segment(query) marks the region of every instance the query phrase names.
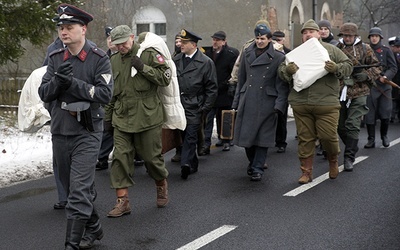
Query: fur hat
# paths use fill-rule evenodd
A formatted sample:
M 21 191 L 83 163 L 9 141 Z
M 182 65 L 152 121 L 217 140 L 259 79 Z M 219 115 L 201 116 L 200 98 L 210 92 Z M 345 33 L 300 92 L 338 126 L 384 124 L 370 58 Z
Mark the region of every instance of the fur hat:
M 306 22 L 305 22 L 301 30 L 301 33 L 303 33 L 303 31 L 307 29 L 310 30 L 315 30 L 319 31 L 319 27 L 313 19 L 310 19 Z
M 338 36 L 347 35 L 358 35 L 358 26 L 356 24 L 352 23 L 344 23 L 341 27 Z

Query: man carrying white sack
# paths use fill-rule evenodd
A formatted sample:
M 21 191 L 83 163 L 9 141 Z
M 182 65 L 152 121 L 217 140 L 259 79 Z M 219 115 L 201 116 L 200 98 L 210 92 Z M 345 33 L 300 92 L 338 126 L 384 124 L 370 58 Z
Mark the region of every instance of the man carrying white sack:
M 351 74 L 352 70 L 352 63 L 344 53 L 339 49 L 331 44 L 325 43 L 320 40 L 319 27 L 312 18 L 303 25 L 301 31 L 303 43 L 312 38 L 317 38 L 321 44 L 323 48 L 327 50 L 330 60 L 326 61 L 324 68 L 328 73 L 315 81 L 308 87 L 299 91 L 293 90 L 293 78 L 297 71 L 303 70 L 297 66 L 296 61 L 299 65 L 301 60 L 307 60 L 308 56 L 305 56 L 287 64 L 286 62 L 282 63 L 279 69 L 279 76 L 290 84 L 291 88 L 288 100 L 292 108 L 296 124 L 298 139 L 298 155 L 301 165 L 302 175 L 298 181 L 301 185 L 312 181 L 312 177 L 313 159 L 315 151 L 315 141 L 319 138 L 323 147 L 327 151 L 327 155 L 329 162 L 329 178 L 335 179 L 339 173 L 338 168 L 338 156 L 340 152 L 337 130 L 340 106 L 339 99 L 339 80 Z M 302 47 L 300 46 L 293 51 Z

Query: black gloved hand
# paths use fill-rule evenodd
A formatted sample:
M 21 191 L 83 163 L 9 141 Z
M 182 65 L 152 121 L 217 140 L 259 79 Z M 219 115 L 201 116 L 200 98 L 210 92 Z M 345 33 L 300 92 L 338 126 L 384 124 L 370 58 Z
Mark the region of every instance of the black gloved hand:
M 236 89 L 236 85 L 233 85 L 229 84 L 228 89 L 228 93 L 227 91 L 228 96 L 234 97 L 235 95 Z
M 355 82 L 364 82 L 368 80 L 368 75 L 366 73 L 362 72 L 360 73 L 353 74 L 353 78 L 357 81 Z
M 64 89 L 68 89 L 72 83 L 73 73 L 73 69 L 72 65 L 70 61 L 65 61 L 60 65 L 55 73 L 56 78 L 58 83 L 60 87 Z
M 135 57 L 134 55 L 131 59 L 131 66 L 132 66 L 139 71 L 142 71 L 144 67 L 144 63 L 142 61 L 139 57 L 135 55 Z
M 64 62 L 58 67 L 57 71 L 57 74 L 68 75 L 72 73 L 72 64 L 68 60 Z

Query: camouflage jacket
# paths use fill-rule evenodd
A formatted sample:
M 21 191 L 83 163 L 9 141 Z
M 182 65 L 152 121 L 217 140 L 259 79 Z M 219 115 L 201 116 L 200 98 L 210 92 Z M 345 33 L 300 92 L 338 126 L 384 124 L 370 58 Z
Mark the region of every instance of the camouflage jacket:
M 340 39 L 337 47 L 343 51 L 349 58 L 352 62 L 353 66 L 362 65 L 368 65 L 379 64 L 379 61 L 371 47 L 367 44 L 363 43 L 360 38 L 356 38 L 354 45 L 348 46 L 343 43 L 343 39 Z M 370 94 L 370 86 L 379 78 L 381 71 L 381 67 L 373 67 L 365 69 L 361 71 L 367 73 L 369 79 L 364 82 L 356 82 L 353 76 L 354 86 L 348 86 L 347 93 L 347 99 L 353 99 L 358 97 L 365 96 Z M 341 93 L 344 86 L 344 82 L 342 80 L 340 83 L 340 91 Z

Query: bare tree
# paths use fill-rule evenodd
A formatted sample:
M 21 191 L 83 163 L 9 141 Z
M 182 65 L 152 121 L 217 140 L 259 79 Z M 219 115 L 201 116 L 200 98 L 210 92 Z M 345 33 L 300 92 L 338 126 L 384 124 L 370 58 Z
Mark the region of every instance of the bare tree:
M 344 16 L 344 21 L 356 23 L 361 29 L 368 30 L 373 27 L 378 26 L 382 26 L 388 24 L 400 24 L 400 15 L 398 14 L 400 10 L 400 5 L 398 0 L 346 0 L 343 6 Z

